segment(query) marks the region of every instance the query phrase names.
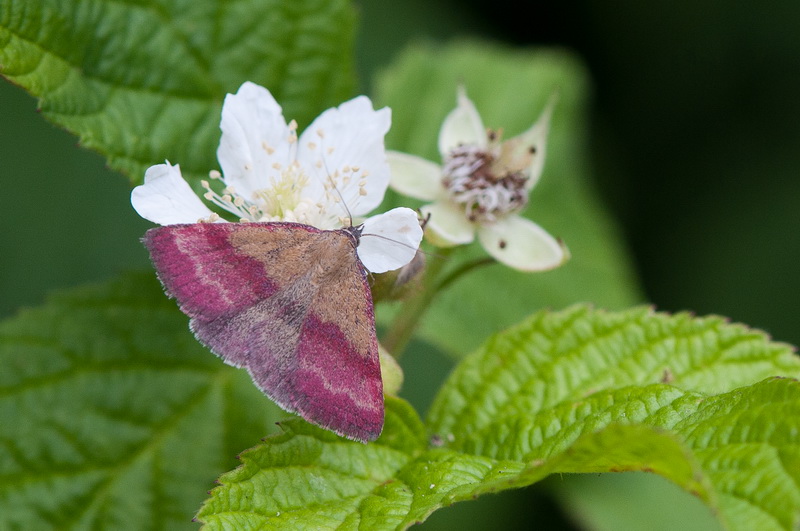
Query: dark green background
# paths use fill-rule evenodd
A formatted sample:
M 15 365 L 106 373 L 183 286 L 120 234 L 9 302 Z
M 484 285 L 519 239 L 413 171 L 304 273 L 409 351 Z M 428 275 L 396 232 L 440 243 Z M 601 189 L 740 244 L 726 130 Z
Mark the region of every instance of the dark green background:
M 414 0 L 407 2 L 360 2 L 361 28 L 357 53 L 363 91 L 368 92 L 373 73 L 397 54 L 405 43 L 420 38 L 442 41 L 458 36 L 479 35 L 521 46 L 540 45 L 569 47 L 585 59 L 595 83 L 592 106 L 592 145 L 599 188 L 618 221 L 632 250 L 649 300 L 660 309 L 722 314 L 768 331 L 776 339 L 800 344 L 796 316 L 800 292 L 800 148 L 800 1 L 752 3 L 708 0 L 653 3 L 636 1 L 521 4 L 514 2 L 455 2 Z M 35 101 L 18 88 L 0 82 L 0 250 L 0 316 L 10 316 L 22 306 L 38 305 L 49 290 L 112 277 L 123 270 L 147 267 L 147 256 L 137 240 L 149 225 L 130 209 L 128 182 L 105 168 L 102 157 L 75 147 L 76 139 L 46 123 L 35 111 Z M 482 514 L 498 528 L 508 528 L 521 517 L 542 524 L 536 505 L 548 501 L 524 491 L 502 497 L 503 504 L 492 498 L 435 514 L 428 528 L 465 528 Z M 447 368 L 445 359 L 426 359 L 424 372 L 434 387 Z M 412 355 L 403 363 L 415 364 Z

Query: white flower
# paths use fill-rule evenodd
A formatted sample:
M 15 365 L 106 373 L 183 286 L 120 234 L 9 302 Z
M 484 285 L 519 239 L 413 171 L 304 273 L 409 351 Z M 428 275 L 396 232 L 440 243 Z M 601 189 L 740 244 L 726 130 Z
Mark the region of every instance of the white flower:
M 375 111 L 369 98 L 361 96 L 325 111 L 298 138 L 296 122 L 286 123 L 280 107 L 268 90 L 246 81 L 235 94 L 228 94 L 224 102 L 220 127 L 222 134 L 217 155 L 223 173 L 210 171 L 211 181 L 221 181 L 219 187 L 203 180 L 204 199 L 245 222 L 291 221 L 310 225 L 327 230 L 349 226 L 380 204 L 389 182 L 389 171 L 383 139 L 391 124 L 390 110 L 386 108 Z M 132 205 L 141 216 L 160 225 L 224 221 L 201 201 L 182 177 L 179 166 L 168 163 L 148 168 L 143 184 L 132 191 Z M 398 208 L 363 221 L 362 236 L 373 235 L 378 237 L 362 238 L 358 250 L 359 258 L 368 270 L 378 273 L 402 267 L 414 257 L 422 236 L 416 214 L 408 208 Z
M 566 248 L 538 225 L 518 214 L 527 204 L 529 193 L 538 181 L 543 169 L 547 136 L 552 105 L 548 106 L 534 125 L 520 135 L 502 143 L 497 132 L 486 130 L 473 103 L 460 88 L 455 109 L 448 114 L 441 128 L 438 143 L 443 162 L 443 167 L 414 155 L 396 152 L 388 152 L 392 188 L 404 195 L 431 202 L 421 208 L 423 216 L 430 216 L 426 228 L 430 242 L 441 247 L 472 243 L 476 236 L 487 252 L 498 261 L 522 271 L 541 271 L 558 267 L 569 257 Z

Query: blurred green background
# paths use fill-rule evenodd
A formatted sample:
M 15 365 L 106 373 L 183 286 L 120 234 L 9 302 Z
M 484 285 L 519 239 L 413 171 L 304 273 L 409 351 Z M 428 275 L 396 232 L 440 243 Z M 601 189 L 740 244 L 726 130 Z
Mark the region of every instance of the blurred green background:
M 775 339 L 800 344 L 800 331 L 794 322 L 800 294 L 800 148 L 800 2 L 785 0 L 759 4 L 714 0 L 647 3 L 630 1 L 609 2 L 537 3 L 415 0 L 404 2 L 359 2 L 361 25 L 357 51 L 362 91 L 368 92 L 373 74 L 393 59 L 406 43 L 420 38 L 436 41 L 477 35 L 519 46 L 567 46 L 584 58 L 595 84 L 591 110 L 591 140 L 597 185 L 632 250 L 648 299 L 659 309 L 722 314 L 768 331 Z M 48 291 L 115 276 L 121 271 L 148 267 L 148 258 L 137 240 L 149 226 L 130 209 L 127 179 L 106 169 L 102 157 L 76 147 L 76 139 L 45 122 L 35 111 L 36 103 L 20 89 L 2 81 L 0 85 L 0 162 L 3 190 L 0 194 L 0 317 L 10 316 L 20 307 L 40 304 Z M 425 527 L 432 529 L 476 528 L 483 514 L 500 529 L 544 524 L 540 507 L 557 512 L 551 527 L 569 526 L 538 488 L 479 501 L 437 513 Z M 413 378 L 433 389 L 448 370 L 450 361 L 419 351 L 404 360 Z M 599 501 L 617 478 L 586 480 Z M 674 527 L 665 512 L 663 529 Z M 651 518 L 647 528 L 656 529 L 659 524 Z

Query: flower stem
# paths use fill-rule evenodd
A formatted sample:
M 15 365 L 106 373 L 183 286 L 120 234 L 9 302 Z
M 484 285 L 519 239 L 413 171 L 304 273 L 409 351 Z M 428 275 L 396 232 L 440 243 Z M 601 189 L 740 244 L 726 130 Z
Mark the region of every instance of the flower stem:
M 490 257 L 480 258 L 463 264 L 446 274 L 442 273 L 445 265 L 454 248 L 441 249 L 438 257 L 429 263 L 422 284 L 416 293 L 402 305 L 387 334 L 382 340 L 382 344 L 396 359 L 401 356 L 423 316 L 436 295 L 466 273 L 483 266 L 496 263 L 494 259 Z
M 439 282 L 435 289 L 436 292 L 442 291 L 461 276 L 472 270 L 480 267 L 497 263 L 495 259 L 491 257 L 484 257 L 463 264 L 449 274 Z
M 411 338 L 418 324 L 430 303 L 438 291 L 437 279 L 454 248 L 446 248 L 440 250 L 434 259 L 428 262 L 422 283 L 414 292 L 409 299 L 402 304 L 387 333 L 381 340 L 382 346 L 396 358 L 400 357 Z

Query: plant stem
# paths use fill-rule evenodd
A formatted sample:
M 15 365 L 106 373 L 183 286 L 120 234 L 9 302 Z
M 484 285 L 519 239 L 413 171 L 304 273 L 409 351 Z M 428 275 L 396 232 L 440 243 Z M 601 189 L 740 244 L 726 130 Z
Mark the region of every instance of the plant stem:
M 435 289 L 436 292 L 442 291 L 453 282 L 466 273 L 472 270 L 483 266 L 497 263 L 495 259 L 491 257 L 483 257 L 463 264 L 449 274 L 439 282 Z
M 453 248 L 440 249 L 437 257 L 433 260 L 428 260 L 422 283 L 406 302 L 402 304 L 399 313 L 394 319 L 387 333 L 381 341 L 383 347 L 395 357 L 399 358 L 410 340 L 422 316 L 437 292 L 437 278 L 452 253 Z
M 483 266 L 496 263 L 494 259 L 490 257 L 481 258 L 465 263 L 443 276 L 442 271 L 454 248 L 441 249 L 440 255 L 437 259 L 428 264 L 422 284 L 416 293 L 402 305 L 388 332 L 382 341 L 383 346 L 397 359 L 401 356 L 423 316 L 436 295 L 466 273 Z

